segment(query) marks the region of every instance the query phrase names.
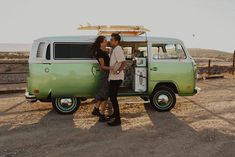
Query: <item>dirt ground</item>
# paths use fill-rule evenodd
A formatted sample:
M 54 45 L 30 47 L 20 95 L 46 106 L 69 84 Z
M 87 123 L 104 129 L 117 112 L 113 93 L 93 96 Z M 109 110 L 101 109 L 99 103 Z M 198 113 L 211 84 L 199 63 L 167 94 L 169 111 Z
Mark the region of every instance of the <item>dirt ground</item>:
M 225 79 L 203 80 L 198 82 L 198 86 L 202 89 L 200 93 L 191 97 L 178 97 L 176 106 L 171 112 L 163 113 L 156 112 L 151 109 L 150 105 L 141 103 L 141 99 L 134 97 L 124 98 L 120 98 L 121 108 L 122 123 L 121 127 L 116 127 L 110 128 L 104 123 L 99 123 L 98 118 L 91 115 L 92 105 L 87 102 L 83 103 L 78 111 L 73 115 L 59 115 L 52 110 L 50 103 L 43 103 L 39 102 L 30 104 L 24 100 L 23 94 L 0 95 L 0 156 L 25 156 L 48 156 L 52 157 L 65 156 L 80 156 L 84 157 L 97 156 L 136 156 L 149 156 L 180 157 L 184 156 L 191 157 L 197 156 L 202 157 L 232 157 L 235 153 L 235 78 L 227 77 Z M 138 103 L 127 103 L 134 101 Z

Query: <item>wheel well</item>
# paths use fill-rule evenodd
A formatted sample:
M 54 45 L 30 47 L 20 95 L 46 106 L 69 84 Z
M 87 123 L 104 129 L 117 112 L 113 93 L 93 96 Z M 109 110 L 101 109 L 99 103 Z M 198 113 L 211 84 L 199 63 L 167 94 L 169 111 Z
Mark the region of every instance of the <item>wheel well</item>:
M 44 102 L 51 102 L 51 92 L 50 92 L 47 97 L 48 98 L 39 99 L 39 101 Z
M 168 87 L 174 91 L 174 93 L 177 93 L 178 95 L 178 90 L 175 84 L 171 82 L 160 82 L 162 83 L 158 83 L 155 87 L 154 90 L 159 87 L 161 86 L 165 86 Z
M 47 97 L 48 100 L 51 100 L 51 92 L 50 92 Z

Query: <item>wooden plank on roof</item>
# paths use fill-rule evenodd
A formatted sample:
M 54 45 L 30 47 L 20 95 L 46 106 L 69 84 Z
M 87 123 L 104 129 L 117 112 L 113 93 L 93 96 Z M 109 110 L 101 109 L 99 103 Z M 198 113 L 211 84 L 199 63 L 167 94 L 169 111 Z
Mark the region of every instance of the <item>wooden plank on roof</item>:
M 119 33 L 123 35 L 133 36 L 137 36 L 143 34 L 147 32 L 149 32 L 149 30 L 148 29 L 143 27 L 144 26 L 139 26 L 123 25 L 113 25 L 109 26 L 103 25 L 99 25 L 91 26 L 93 25 L 82 26 L 82 25 L 77 29 L 82 30 L 97 30 L 99 35 L 109 35 L 115 32 L 115 33 Z

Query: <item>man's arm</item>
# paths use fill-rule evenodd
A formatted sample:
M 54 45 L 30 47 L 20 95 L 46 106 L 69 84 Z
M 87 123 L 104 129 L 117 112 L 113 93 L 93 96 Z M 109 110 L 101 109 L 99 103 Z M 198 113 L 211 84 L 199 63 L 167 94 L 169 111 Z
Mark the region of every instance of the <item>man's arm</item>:
M 126 65 L 126 61 L 122 61 L 121 64 L 120 68 L 116 71 L 117 74 L 121 72 L 123 69 L 124 71 L 124 69 Z
M 124 69 L 126 65 L 125 57 L 123 49 L 120 47 L 119 46 L 119 50 L 118 48 L 116 52 L 115 51 L 116 58 L 119 64 L 121 64 L 119 68 L 114 72 L 117 74 L 119 74 L 123 69 L 124 71 Z
M 105 66 L 104 61 L 104 59 L 102 58 L 98 58 L 100 66 L 101 69 L 106 70 L 111 70 L 111 68 L 107 66 Z

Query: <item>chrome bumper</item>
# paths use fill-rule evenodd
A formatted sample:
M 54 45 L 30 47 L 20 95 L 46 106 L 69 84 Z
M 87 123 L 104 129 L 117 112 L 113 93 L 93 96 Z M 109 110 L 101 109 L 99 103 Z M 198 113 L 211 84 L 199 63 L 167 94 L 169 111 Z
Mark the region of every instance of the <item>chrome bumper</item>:
M 194 93 L 197 94 L 202 90 L 198 87 L 197 86 L 194 90 Z
M 26 92 L 25 95 L 26 100 L 30 102 L 37 101 L 37 97 L 36 99 L 35 95 L 29 94 L 29 92 Z

